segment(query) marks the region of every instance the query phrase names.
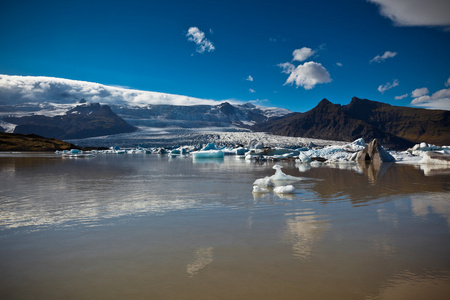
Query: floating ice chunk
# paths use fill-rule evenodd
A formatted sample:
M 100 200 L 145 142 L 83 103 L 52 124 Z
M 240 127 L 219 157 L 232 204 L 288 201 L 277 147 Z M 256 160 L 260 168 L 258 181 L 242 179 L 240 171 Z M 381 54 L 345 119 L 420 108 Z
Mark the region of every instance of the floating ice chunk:
M 261 187 L 263 188 L 272 187 L 274 186 L 273 182 L 272 182 L 270 177 L 264 177 L 266 178 L 262 178 L 255 180 L 256 181 L 252 184 L 255 186 Z
M 211 158 L 223 158 L 224 156 L 224 152 L 220 150 L 201 150 L 192 153 L 194 159 Z
M 248 148 L 251 149 L 263 149 L 264 147 L 264 143 L 262 141 L 252 140 L 249 145 Z
M 285 186 L 278 186 L 274 188 L 274 192 L 276 193 L 283 194 L 294 194 L 296 190 L 293 185 L 287 185 Z
M 272 168 L 276 170 L 274 175 L 271 176 L 270 179 L 272 182 L 279 181 L 297 181 L 301 180 L 301 178 L 288 175 L 282 172 L 281 167 L 282 169 L 282 166 L 277 164 L 277 165 L 272 166 L 274 167 Z
M 202 151 L 209 150 L 218 150 L 215 145 L 214 143 L 208 143 L 206 146 L 201 149 Z
M 235 154 L 238 155 L 245 155 L 245 154 L 247 150 L 245 148 L 241 147 L 240 147 L 236 149 L 234 149 Z
M 366 144 L 363 138 L 359 138 L 351 143 L 344 146 L 342 148 L 344 151 L 355 152 L 363 150 L 366 146 Z
M 305 163 L 311 163 L 312 159 L 311 161 L 311 157 L 302 152 L 299 153 L 299 158 L 300 162 Z
M 442 165 L 446 165 L 446 166 L 450 167 L 450 155 L 445 153 L 435 152 L 425 152 L 423 156 L 422 160 L 419 161 L 420 164 L 425 164 Z
M 407 152 L 411 153 L 414 155 L 418 155 L 423 156 L 424 152 L 429 151 L 450 151 L 450 147 L 448 146 L 438 146 L 430 144 L 428 144 L 424 142 L 417 144 L 411 148 L 408 149 Z
M 265 160 L 264 156 L 262 154 L 258 153 L 257 154 L 255 150 L 251 150 L 246 153 L 245 154 L 245 159 L 248 160 Z
M 172 155 L 186 155 L 187 153 L 187 152 L 186 148 L 182 147 L 179 147 L 179 148 L 171 150 L 170 153 Z

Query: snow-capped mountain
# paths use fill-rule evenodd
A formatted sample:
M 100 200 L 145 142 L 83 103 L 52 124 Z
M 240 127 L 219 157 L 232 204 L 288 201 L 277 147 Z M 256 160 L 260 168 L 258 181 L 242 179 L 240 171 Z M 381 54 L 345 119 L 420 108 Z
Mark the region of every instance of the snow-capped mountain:
M 116 114 L 130 125 L 140 127 L 178 127 L 183 128 L 232 127 L 245 128 L 267 120 L 272 117 L 281 117 L 291 112 L 285 109 L 256 106 L 250 103 L 243 103 L 229 101 L 221 102 L 217 101 L 163 93 L 144 91 L 108 86 L 95 83 L 48 77 L 16 76 L 0 75 L 0 131 L 15 132 L 17 125 L 21 125 L 32 116 L 42 116 L 33 118 L 33 125 L 36 126 L 37 120 L 49 120 L 42 117 L 54 118 L 54 117 L 83 112 L 89 108 L 89 104 L 98 103 L 110 107 L 112 112 Z
M 190 106 L 168 105 L 128 106 L 111 105 L 112 110 L 133 126 L 166 127 L 200 128 L 205 127 L 228 127 L 232 126 L 239 127 L 246 127 L 251 126 L 266 120 L 271 117 L 283 116 L 290 112 L 282 109 L 257 107 L 249 103 L 240 105 L 233 104 L 226 102 L 216 105 L 196 105 Z

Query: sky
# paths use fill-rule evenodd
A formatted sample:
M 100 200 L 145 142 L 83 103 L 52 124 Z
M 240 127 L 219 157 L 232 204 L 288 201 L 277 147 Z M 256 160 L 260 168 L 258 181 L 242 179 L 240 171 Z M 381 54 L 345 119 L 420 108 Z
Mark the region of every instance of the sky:
M 114 1 L 47 1 L 5 0 L 0 3 L 0 75 L 45 76 L 98 83 L 110 86 L 173 94 L 219 101 L 251 102 L 257 105 L 282 107 L 297 112 L 304 112 L 313 108 L 324 98 L 339 104 L 348 104 L 354 96 L 395 105 L 450 110 L 450 2 L 446 0 L 392 0 L 238 1 L 177 1 L 173 0 L 157 1 Z

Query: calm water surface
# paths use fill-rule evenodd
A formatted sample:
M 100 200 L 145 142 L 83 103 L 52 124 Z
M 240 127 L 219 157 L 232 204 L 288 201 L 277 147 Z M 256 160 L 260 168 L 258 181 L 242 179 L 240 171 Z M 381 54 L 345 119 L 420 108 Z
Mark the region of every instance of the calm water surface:
M 450 292 L 450 174 L 444 171 L 422 170 L 413 166 L 392 165 L 370 166 L 361 171 L 355 166 L 344 169 L 326 167 L 308 168 L 290 163 L 282 163 L 284 173 L 303 178 L 293 184 L 297 190 L 296 195 L 252 194 L 252 183 L 257 179 L 274 174 L 273 163 L 256 164 L 230 157 L 217 161 L 194 161 L 190 158 L 172 158 L 156 155 L 101 155 L 91 159 L 69 159 L 50 154 L 0 154 L 0 299 L 448 299 Z

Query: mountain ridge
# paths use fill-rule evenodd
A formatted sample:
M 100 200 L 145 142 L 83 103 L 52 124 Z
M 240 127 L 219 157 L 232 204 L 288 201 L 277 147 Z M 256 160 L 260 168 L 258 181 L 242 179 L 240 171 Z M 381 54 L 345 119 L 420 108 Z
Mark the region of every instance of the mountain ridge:
M 85 103 L 68 110 L 64 115 L 57 115 L 52 117 L 41 115 L 21 116 L 23 117 L 12 116 L 4 117 L 3 120 L 9 123 L 16 124 L 13 133 L 26 134 L 34 134 L 49 138 L 66 139 L 84 138 L 88 137 L 131 132 L 137 129 L 130 125 L 114 113 L 109 106 L 96 103 Z
M 377 139 L 385 146 L 395 149 L 404 149 L 423 141 L 439 145 L 450 143 L 450 111 L 433 110 L 395 106 L 375 101 L 353 97 L 349 105 L 334 104 L 325 98 L 314 108 L 307 112 L 290 114 L 280 118 L 273 119 L 250 128 L 256 131 L 265 131 L 275 134 L 288 136 L 307 137 L 351 141 L 361 137 L 366 140 Z

